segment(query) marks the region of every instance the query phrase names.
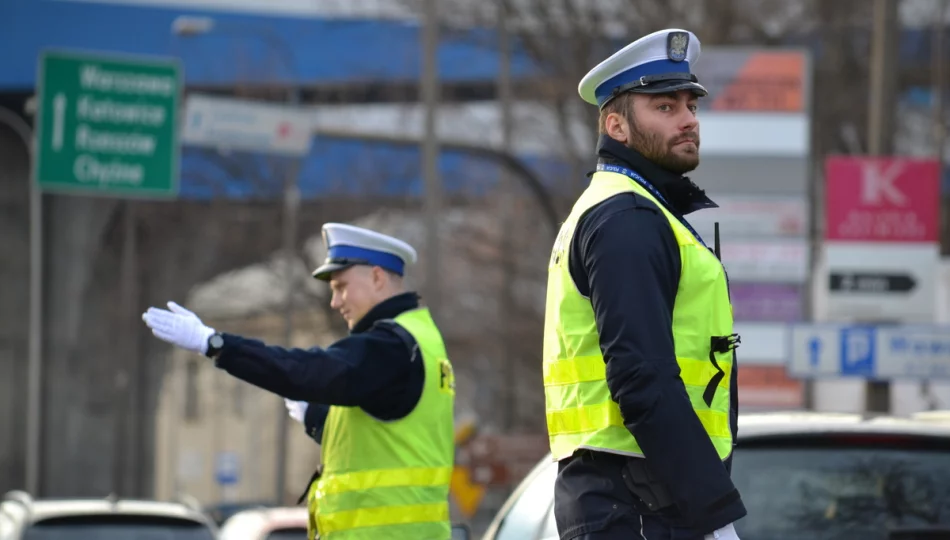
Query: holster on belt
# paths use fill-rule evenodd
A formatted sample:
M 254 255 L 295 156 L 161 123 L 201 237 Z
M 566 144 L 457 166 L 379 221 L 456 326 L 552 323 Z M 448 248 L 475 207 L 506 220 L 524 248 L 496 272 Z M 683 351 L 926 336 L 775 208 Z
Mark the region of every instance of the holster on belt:
M 629 490 L 647 506 L 651 511 L 659 511 L 674 505 L 674 500 L 669 490 L 664 483 L 657 479 L 650 471 L 645 459 L 639 458 L 629 458 L 623 468 L 622 473 L 625 484 Z

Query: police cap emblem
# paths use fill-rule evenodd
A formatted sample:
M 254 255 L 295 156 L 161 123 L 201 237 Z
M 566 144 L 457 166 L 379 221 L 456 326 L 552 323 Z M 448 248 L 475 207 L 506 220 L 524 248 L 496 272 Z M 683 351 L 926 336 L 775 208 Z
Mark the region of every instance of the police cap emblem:
M 667 55 L 670 60 L 676 62 L 680 62 L 686 59 L 689 40 L 689 33 L 677 31 L 675 32 L 669 32 L 667 40 Z

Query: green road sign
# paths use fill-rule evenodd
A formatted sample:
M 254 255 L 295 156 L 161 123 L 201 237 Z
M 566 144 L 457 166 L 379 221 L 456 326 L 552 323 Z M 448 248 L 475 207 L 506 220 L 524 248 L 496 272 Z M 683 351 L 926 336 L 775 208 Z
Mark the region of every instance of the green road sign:
M 134 197 L 175 197 L 178 190 L 179 155 L 177 114 L 181 88 L 180 67 L 174 59 L 141 58 L 108 54 L 61 51 L 43 51 L 39 61 L 39 109 L 37 125 L 35 180 L 42 190 Z

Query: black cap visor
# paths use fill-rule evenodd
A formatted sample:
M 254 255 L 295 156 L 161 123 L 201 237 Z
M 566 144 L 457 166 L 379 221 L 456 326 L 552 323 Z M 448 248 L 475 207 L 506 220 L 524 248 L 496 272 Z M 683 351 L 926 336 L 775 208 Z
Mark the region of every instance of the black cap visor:
M 681 90 L 690 90 L 699 97 L 704 97 L 708 95 L 708 91 L 699 83 L 695 75 L 680 73 L 665 74 L 641 77 L 640 79 L 614 89 L 610 98 L 601 105 L 601 109 L 615 97 L 627 92 L 651 94 L 657 94 L 675 92 Z
M 699 83 L 690 81 L 665 81 L 651 84 L 644 87 L 640 87 L 629 90 L 636 93 L 643 93 L 654 94 L 672 92 L 683 90 L 692 90 L 697 96 L 702 97 L 708 95 L 708 91 Z
M 344 258 L 337 258 L 335 259 L 328 259 L 319 267 L 313 271 L 312 276 L 317 279 L 323 281 L 329 281 L 334 273 L 351 267 L 357 265 L 370 265 L 371 263 L 362 259 Z

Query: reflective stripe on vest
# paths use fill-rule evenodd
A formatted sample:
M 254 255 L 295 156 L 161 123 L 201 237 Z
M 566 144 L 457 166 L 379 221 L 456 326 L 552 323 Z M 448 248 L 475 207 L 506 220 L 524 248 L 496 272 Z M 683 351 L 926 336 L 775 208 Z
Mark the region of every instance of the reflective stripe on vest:
M 308 540 L 316 540 L 317 536 L 317 525 L 316 521 L 317 511 L 317 502 L 316 491 L 319 484 L 319 480 L 314 480 L 308 488 L 307 500 L 308 516 Z
M 320 479 L 316 482 L 308 505 L 314 514 L 321 540 L 367 540 L 379 538 L 448 540 L 451 535 L 448 496 L 454 458 L 454 429 L 453 425 L 454 375 L 440 334 L 427 309 L 421 308 L 400 315 L 393 320 L 412 335 L 420 349 L 425 371 L 424 389 L 418 404 L 408 416 L 391 422 L 376 420 L 358 407 L 331 407 L 324 430 L 322 450 L 324 467 Z
M 681 274 L 672 317 L 674 344 L 680 375 L 694 410 L 722 459 L 731 455 L 733 443 L 730 419 L 731 391 L 730 386 L 735 344 L 731 307 L 725 273 L 720 262 L 687 228 L 645 189 L 624 175 L 610 172 L 597 172 L 563 224 L 551 254 L 549 269 L 543 357 L 543 377 L 545 389 L 547 423 L 552 454 L 557 460 L 567 457 L 581 447 L 628 455 L 643 456 L 640 447 L 625 426 L 619 407 L 611 398 L 606 382 L 606 365 L 602 355 L 592 305 L 577 290 L 571 278 L 568 265 L 570 244 L 579 218 L 591 208 L 610 197 L 626 192 L 633 192 L 656 203 L 667 218 L 679 246 Z

